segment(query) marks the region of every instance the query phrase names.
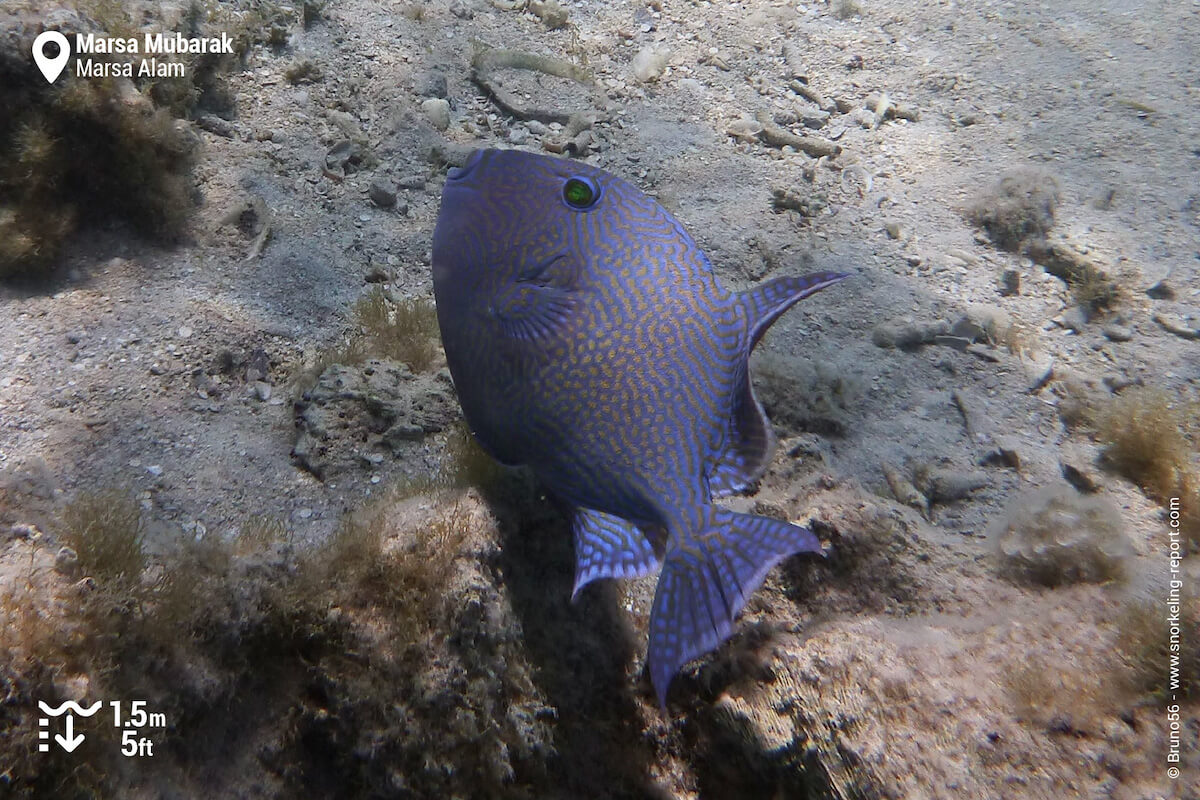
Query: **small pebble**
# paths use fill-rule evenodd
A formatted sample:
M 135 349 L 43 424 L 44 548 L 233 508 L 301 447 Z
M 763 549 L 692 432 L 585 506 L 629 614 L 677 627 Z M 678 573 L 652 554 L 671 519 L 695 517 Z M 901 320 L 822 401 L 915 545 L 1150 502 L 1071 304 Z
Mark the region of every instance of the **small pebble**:
M 447 100 L 440 98 L 429 98 L 422 102 L 421 106 L 423 111 L 437 130 L 441 131 L 445 131 L 449 128 L 451 120 L 450 111 L 450 106 Z
M 635 79 L 640 82 L 645 83 L 658 80 L 665 71 L 670 54 L 669 50 L 665 47 L 646 46 L 634 58 L 632 62 L 632 71 Z
M 1164 280 L 1160 280 L 1150 287 L 1145 291 L 1146 295 L 1153 299 L 1160 300 L 1174 300 L 1176 296 L 1174 289 Z
M 1133 331 L 1131 327 L 1122 323 L 1113 322 L 1104 326 L 1103 333 L 1110 341 L 1119 342 L 1125 342 L 1130 341 L 1133 337 Z
M 1015 269 L 1006 269 L 1003 273 L 1001 279 L 1001 296 L 1011 296 L 1020 294 L 1021 275 L 1019 270 Z
M 79 559 L 76 551 L 67 546 L 63 546 L 58 551 L 55 558 L 55 571 L 67 577 L 74 577 L 79 572 Z

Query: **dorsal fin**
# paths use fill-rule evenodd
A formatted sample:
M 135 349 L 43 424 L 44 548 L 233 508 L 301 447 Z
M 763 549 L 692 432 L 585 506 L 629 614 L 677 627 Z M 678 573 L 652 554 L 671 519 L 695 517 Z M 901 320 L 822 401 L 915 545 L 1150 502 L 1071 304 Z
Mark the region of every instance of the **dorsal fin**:
M 748 363 L 750 352 L 770 325 L 794 303 L 847 277 L 847 273 L 821 272 L 798 277 L 782 277 L 757 286 L 737 296 L 746 310 L 748 334 L 744 356 L 738 366 L 728 432 L 723 446 L 714 461 L 709 476 L 709 484 L 712 495 L 718 497 L 741 491 L 755 481 L 766 468 L 775 445 L 774 433 L 756 396 L 749 378 Z
M 828 272 L 818 272 L 800 276 L 784 276 L 759 285 L 740 294 L 739 298 L 746 308 L 750 334 L 747 346 L 747 356 L 768 328 L 786 311 L 797 302 L 850 276 L 850 273 Z

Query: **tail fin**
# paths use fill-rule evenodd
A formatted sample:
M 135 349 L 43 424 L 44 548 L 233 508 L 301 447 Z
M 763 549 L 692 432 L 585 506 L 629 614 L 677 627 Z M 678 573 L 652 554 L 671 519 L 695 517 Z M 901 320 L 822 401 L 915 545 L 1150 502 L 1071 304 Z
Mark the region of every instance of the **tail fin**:
M 821 552 L 820 542 L 809 529 L 765 517 L 743 514 L 713 506 L 708 526 L 669 551 L 659 578 L 651 614 L 647 661 L 660 705 L 665 707 L 667 691 L 676 672 L 689 661 L 716 648 L 731 634 L 734 620 L 748 598 L 761 584 L 770 568 L 791 554 L 802 552 Z

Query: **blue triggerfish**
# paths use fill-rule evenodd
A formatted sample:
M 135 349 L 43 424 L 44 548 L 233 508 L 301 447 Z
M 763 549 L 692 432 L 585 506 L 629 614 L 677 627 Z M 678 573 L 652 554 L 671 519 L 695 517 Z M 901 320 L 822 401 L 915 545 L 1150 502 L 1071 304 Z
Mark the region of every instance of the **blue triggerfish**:
M 748 356 L 767 328 L 794 303 L 847 277 L 834 271 L 778 278 L 737 294 L 721 287 L 704 252 L 664 208 L 625 180 L 583 163 L 513 150 L 476 150 L 463 167 L 449 170 L 433 240 L 432 267 L 437 314 L 448 363 L 467 423 L 484 449 L 505 465 L 528 465 L 549 490 L 571 507 L 576 562 L 575 593 L 597 578 L 642 576 L 662 565 L 650 617 L 647 665 L 661 706 L 678 668 L 728 639 L 736 616 L 772 566 L 793 553 L 822 551 L 810 529 L 768 518 L 737 513 L 714 504 L 713 498 L 741 491 L 758 478 L 769 463 L 775 439 L 748 377 Z

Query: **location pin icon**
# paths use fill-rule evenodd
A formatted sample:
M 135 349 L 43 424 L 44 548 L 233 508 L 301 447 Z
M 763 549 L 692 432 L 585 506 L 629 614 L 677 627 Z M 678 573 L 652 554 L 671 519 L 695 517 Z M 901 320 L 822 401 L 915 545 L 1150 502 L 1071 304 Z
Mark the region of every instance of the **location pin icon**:
M 37 36 L 34 42 L 32 50 L 36 64 L 48 82 L 53 84 L 65 68 L 70 57 L 69 41 L 60 31 L 45 31 Z M 57 56 L 47 57 L 44 53 L 45 45 L 51 42 L 57 44 L 59 51 Z

